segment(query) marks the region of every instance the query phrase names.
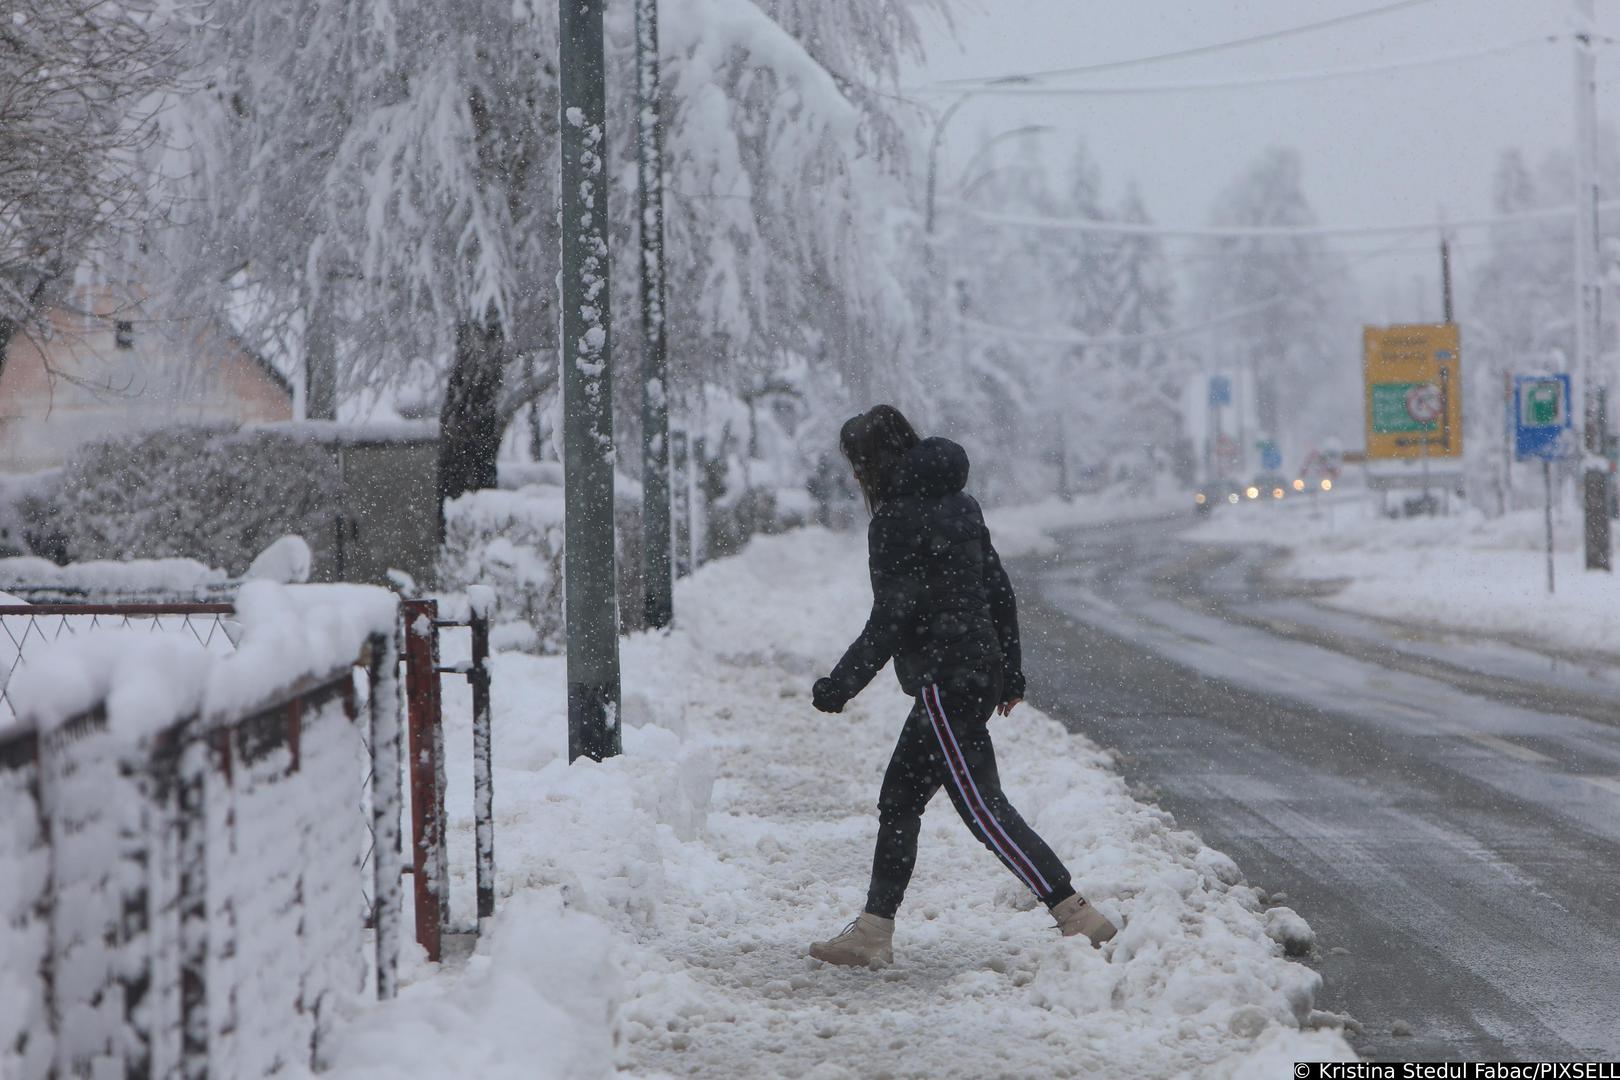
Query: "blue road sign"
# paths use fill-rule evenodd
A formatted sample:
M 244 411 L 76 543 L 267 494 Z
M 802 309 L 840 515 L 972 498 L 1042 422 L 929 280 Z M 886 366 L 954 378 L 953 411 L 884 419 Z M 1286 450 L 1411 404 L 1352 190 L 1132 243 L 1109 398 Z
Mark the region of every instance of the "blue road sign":
M 1209 381 L 1209 405 L 1213 407 L 1228 406 L 1232 401 L 1232 391 L 1231 380 L 1225 376 L 1212 376 Z
M 1573 428 L 1571 380 L 1568 374 L 1515 376 L 1514 385 L 1515 455 L 1518 460 L 1558 460 L 1576 455 L 1577 446 Z
M 1282 455 L 1280 450 L 1272 440 L 1264 440 L 1258 445 L 1261 452 L 1261 467 L 1268 472 L 1274 472 L 1282 468 Z

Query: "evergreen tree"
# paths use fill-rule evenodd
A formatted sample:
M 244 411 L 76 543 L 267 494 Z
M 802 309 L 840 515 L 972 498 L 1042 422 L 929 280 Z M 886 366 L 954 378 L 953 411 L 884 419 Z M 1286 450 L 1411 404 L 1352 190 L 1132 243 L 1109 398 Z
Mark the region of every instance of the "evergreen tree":
M 1221 333 L 1236 357 L 1252 373 L 1258 434 L 1296 444 L 1324 433 L 1359 430 L 1358 368 L 1353 362 L 1353 327 L 1339 314 L 1345 283 L 1342 265 L 1320 238 L 1296 235 L 1219 238 L 1213 242 L 1207 269 L 1199 282 L 1200 308 L 1210 316 L 1249 312 L 1224 325 Z M 1275 147 L 1265 152 L 1219 196 L 1212 220 L 1217 225 L 1260 226 L 1309 226 L 1318 223 L 1304 193 L 1301 162 L 1296 150 Z

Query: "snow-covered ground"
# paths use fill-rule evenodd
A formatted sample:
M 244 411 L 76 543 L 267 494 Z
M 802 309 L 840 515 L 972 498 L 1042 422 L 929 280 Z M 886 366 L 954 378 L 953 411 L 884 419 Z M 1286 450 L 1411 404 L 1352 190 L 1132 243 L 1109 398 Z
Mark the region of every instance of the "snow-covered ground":
M 1106 752 L 1026 706 L 995 722 L 1002 775 L 1012 800 L 1070 864 L 1081 890 L 1125 928 L 1102 952 L 1063 938 L 939 798 L 925 819 L 916 877 L 897 924 L 894 967 L 878 972 L 827 967 L 805 957 L 808 941 L 835 933 L 861 909 L 870 857 L 880 776 L 909 704 L 887 671 L 841 716 L 813 712 L 807 692 L 858 629 L 870 601 L 861 537 L 809 530 L 763 539 L 679 584 L 675 632 L 631 637 L 623 646 L 625 755 L 603 764 L 566 764 L 563 660 L 502 653 L 494 661 L 498 911 L 470 960 L 410 965 L 401 998 L 355 1017 L 331 1062 L 335 1077 L 593 1077 L 606 1075 L 727 1077 L 1286 1076 L 1294 1059 L 1350 1058 L 1344 1039 L 1310 1012 L 1318 975 L 1285 957 L 1279 938 L 1302 932 L 1286 908 L 1271 913 L 1230 860 L 1129 794 Z M 448 692 L 454 912 L 464 918 L 471 907 L 470 737 L 464 696 Z
M 1558 648 L 1620 653 L 1620 578 L 1585 571 L 1579 515 L 1573 507 L 1554 508 L 1554 593 L 1548 593 L 1545 519 L 1542 510 L 1517 511 L 1494 519 L 1467 508 L 1449 516 L 1393 520 L 1379 516 L 1377 499 L 1362 492 L 1348 491 L 1324 496 L 1218 507 L 1209 522 L 1189 532 L 1189 537 L 1200 541 L 1278 544 L 1289 548 L 1289 559 L 1275 571 L 1287 579 L 1333 583 L 1336 588 L 1323 602 L 1362 613 L 1456 629 L 1540 640 Z
M 999 553 L 1004 558 L 1051 554 L 1060 548 L 1052 534 L 1071 528 L 1156 517 L 1186 510 L 1189 504 L 1186 492 L 1175 491 L 1148 498 L 1130 498 L 1117 489 L 1094 496 L 1078 496 L 1066 501 L 1053 497 L 1038 503 L 987 509 L 985 515 Z

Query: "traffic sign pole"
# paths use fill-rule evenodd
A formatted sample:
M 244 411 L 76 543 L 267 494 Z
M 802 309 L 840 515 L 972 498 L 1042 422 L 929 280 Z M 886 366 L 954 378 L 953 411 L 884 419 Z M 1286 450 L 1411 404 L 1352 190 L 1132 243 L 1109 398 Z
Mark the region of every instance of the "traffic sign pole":
M 1553 594 L 1555 590 L 1553 553 L 1554 549 L 1552 502 L 1552 489 L 1550 471 L 1551 463 L 1550 459 L 1543 458 L 1545 498 L 1545 520 L 1547 555 L 1547 582 L 1549 594 Z

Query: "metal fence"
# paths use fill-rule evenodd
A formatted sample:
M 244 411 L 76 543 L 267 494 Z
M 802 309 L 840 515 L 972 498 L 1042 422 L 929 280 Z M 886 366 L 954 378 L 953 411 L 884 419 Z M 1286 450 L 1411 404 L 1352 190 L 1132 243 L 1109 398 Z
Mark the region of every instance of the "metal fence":
M 451 926 L 445 803 L 447 785 L 440 676 L 466 677 L 472 692 L 476 898 L 478 920 L 494 915 L 494 856 L 489 643 L 489 624 L 486 614 L 474 607 L 466 619 L 442 618 L 435 600 L 414 599 L 403 602 L 404 652 L 413 847 L 411 864 L 417 937 L 431 961 L 442 956 L 442 933 Z M 441 664 L 439 632 L 447 628 L 468 628 L 471 640 L 471 661 L 452 665 Z
M 49 603 L 22 605 L 0 605 L 0 728 L 16 719 L 9 694 L 11 677 L 26 661 L 29 650 L 105 627 L 135 627 L 159 634 L 188 634 L 210 652 L 231 652 L 235 647 L 234 608 L 230 603 Z
M 13 723 L 0 739 L 0 859 L 7 880 L 0 890 L 0 926 L 7 934 L 8 1011 L 0 1020 L 0 1066 L 20 1077 L 261 1075 L 315 1064 L 337 1014 L 367 984 L 363 921 L 351 892 L 361 874 L 362 823 L 345 782 L 356 762 L 352 731 L 360 719 L 359 693 L 350 663 L 340 665 L 230 716 L 187 717 L 139 737 L 109 728 L 105 699 L 51 731 Z M 371 679 L 365 714 L 381 782 L 372 796 L 381 848 L 397 848 L 398 773 L 399 714 L 394 641 L 373 636 L 359 660 Z M 377 871 L 374 984 L 383 997 L 395 993 L 399 934 L 398 877 Z
M 402 600 L 399 656 L 407 701 L 408 785 L 412 851 L 410 861 L 399 864 L 400 872 L 411 874 L 415 938 L 434 962 L 442 958 L 442 935 L 451 926 L 445 802 L 447 787 L 440 676 L 463 677 L 471 685 L 473 705 L 475 859 L 478 920 L 492 916 L 494 909 L 494 848 L 490 714 L 489 623 L 477 608 L 464 619 L 441 618 L 435 600 Z M 16 718 L 8 692 L 12 675 L 27 663 L 30 650 L 103 627 L 133 627 L 154 633 L 191 635 L 206 651 L 230 653 L 241 635 L 233 604 L 221 602 L 141 602 L 127 603 L 48 603 L 0 606 L 0 729 Z M 368 840 L 361 857 L 360 900 L 368 924 L 382 933 L 373 882 L 382 876 L 372 865 L 379 849 L 375 778 L 380 763 L 367 726 L 355 727 L 363 765 L 357 805 L 368 827 Z M 472 662 L 450 665 L 439 663 L 439 634 L 445 628 L 467 628 L 471 638 Z M 379 987 L 392 977 L 379 975 Z

